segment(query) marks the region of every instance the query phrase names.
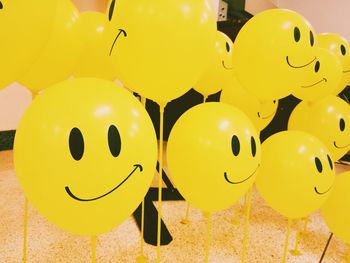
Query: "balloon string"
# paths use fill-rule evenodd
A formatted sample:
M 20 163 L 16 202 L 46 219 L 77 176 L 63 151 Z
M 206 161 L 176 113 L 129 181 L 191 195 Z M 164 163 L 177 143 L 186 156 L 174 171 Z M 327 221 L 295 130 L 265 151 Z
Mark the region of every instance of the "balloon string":
M 164 106 L 160 104 L 160 131 L 159 138 L 160 136 L 159 143 L 159 173 L 158 178 L 159 176 L 158 183 L 158 211 L 157 232 L 157 263 L 161 262 L 160 261 L 160 252 L 161 232 L 161 227 L 162 207 L 162 180 L 163 160 L 163 132 L 164 112 Z
M 325 247 L 322 254 L 320 259 L 319 262 L 320 263 L 322 263 L 326 253 L 328 249 L 328 247 L 330 243 L 333 236 L 333 233 L 331 233 L 328 239 Z
M 96 263 L 96 246 L 97 240 L 96 236 L 92 236 L 91 239 L 91 243 L 92 259 L 92 263 Z
M 289 242 L 290 232 L 292 221 L 289 217 L 288 221 L 288 225 L 286 237 L 284 249 L 283 261 L 281 262 L 285 263 L 286 261 L 287 255 L 287 251 Z
M 206 232 L 205 249 L 205 263 L 208 263 L 209 255 L 210 238 L 210 234 L 211 220 L 211 215 L 209 212 L 206 216 Z
M 297 228 L 296 241 L 295 245 L 294 252 L 298 253 L 298 248 L 300 237 L 301 220 L 302 219 L 299 219 L 297 223 Z
M 32 100 L 34 100 L 37 94 L 36 92 L 32 91 Z
M 24 221 L 23 238 L 23 262 L 26 263 L 27 261 L 27 235 L 28 217 L 28 202 L 27 198 L 25 198 L 24 207 Z
M 208 96 L 204 95 L 203 96 L 203 103 L 207 103 L 206 102 L 208 98 Z
M 243 263 L 245 262 L 246 248 L 247 239 L 249 227 L 250 213 L 251 207 L 252 191 L 252 187 L 251 187 L 248 193 L 248 201 L 246 211 L 246 220 L 245 224 L 244 235 L 242 247 L 242 251 L 241 262 Z

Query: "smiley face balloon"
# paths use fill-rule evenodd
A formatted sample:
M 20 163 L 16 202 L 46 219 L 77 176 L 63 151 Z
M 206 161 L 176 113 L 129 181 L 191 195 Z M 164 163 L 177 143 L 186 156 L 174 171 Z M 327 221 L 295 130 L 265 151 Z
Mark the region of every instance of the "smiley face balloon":
M 77 234 L 95 236 L 110 230 L 131 215 L 143 199 L 149 187 L 154 174 L 157 158 L 157 145 L 155 132 L 151 120 L 142 106 L 129 92 L 121 88 L 112 82 L 95 79 L 76 79 L 63 82 L 47 89 L 42 94 L 38 95 L 25 113 L 21 121 L 15 138 L 14 157 L 16 172 L 23 190 L 25 194 L 36 209 L 50 221 L 67 231 Z
M 321 206 L 327 199 L 332 189 L 335 177 L 333 162 L 327 149 L 318 139 L 304 132 L 296 131 L 285 131 L 273 135 L 266 140 L 262 145 L 262 151 L 261 170 L 256 180 L 256 185 L 259 192 L 268 204 L 275 210 L 288 218 L 295 219 L 307 216 L 321 207 Z
M 328 97 L 313 103 L 302 102 L 293 110 L 288 123 L 288 130 L 300 130 L 305 131 L 319 138 L 327 147 L 331 153 L 332 159 L 337 160 L 346 154 L 350 149 L 350 106 L 344 101 L 338 97 L 334 96 L 328 96 Z
M 206 0 L 112 0 L 107 13 L 110 22 L 108 26 L 107 41 L 110 45 L 106 53 L 113 61 L 117 76 L 127 87 L 143 96 L 151 99 L 157 102 L 166 103 L 182 95 L 192 88 L 206 69 L 213 53 L 212 51 L 216 36 L 216 29 L 215 14 L 212 7 L 212 1 Z
M 310 24 L 300 15 L 290 10 L 276 9 L 272 9 L 258 14 L 249 20 L 240 31 L 235 41 L 233 52 L 237 77 L 240 82 L 249 92 L 253 94 L 261 101 L 277 99 L 284 97 L 292 93 L 293 89 L 307 78 L 308 74 L 307 68 L 316 60 L 316 36 Z
M 42 49 L 46 44 L 51 33 L 55 16 L 55 12 L 57 0 L 35 0 L 31 1 L 23 0 L 0 0 L 0 33 L 1 37 L 0 48 L 0 70 L 1 74 L 0 81 L 0 90 L 12 82 L 28 68 Z
M 206 212 L 213 212 L 227 208 L 239 199 L 252 185 L 259 170 L 260 160 L 260 146 L 259 137 L 253 125 L 245 114 L 230 105 L 219 103 L 206 103 L 194 107 L 183 114 L 175 124 L 170 134 L 167 149 L 167 160 L 170 174 L 180 192 L 190 204 Z
M 342 71 L 342 78 L 337 87 L 332 94 L 336 95 L 338 94 L 350 83 L 350 51 L 349 44 L 346 39 L 342 37 L 337 34 L 331 33 L 326 33 L 318 35 L 319 46 L 327 49 L 337 56 L 341 63 L 343 68 Z
M 310 69 L 310 75 L 308 79 L 301 85 L 296 87 L 293 93 L 293 95 L 302 100 L 313 101 L 318 100 L 332 94 L 339 85 L 343 74 L 342 71 L 343 69 L 339 59 L 332 53 L 328 49 L 319 48 L 317 54 L 317 59 L 314 63 L 314 67 Z

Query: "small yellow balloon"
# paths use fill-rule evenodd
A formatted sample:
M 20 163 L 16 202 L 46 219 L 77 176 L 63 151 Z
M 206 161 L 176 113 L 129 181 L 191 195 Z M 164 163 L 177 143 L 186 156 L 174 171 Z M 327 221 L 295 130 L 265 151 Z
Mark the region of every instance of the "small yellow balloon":
M 0 70 L 1 74 L 0 81 L 0 89 L 5 87 L 15 80 L 25 72 L 46 44 L 51 34 L 56 10 L 57 0 L 0 0 L 0 34 L 1 38 L 0 45 Z
M 38 56 L 31 68 L 17 81 L 33 92 L 37 92 L 46 88 L 60 81 L 67 79 L 71 74 L 81 50 L 82 44 L 81 35 L 79 25 L 79 13 L 74 4 L 69 0 L 62 0 L 58 1 L 53 29 L 51 36 L 47 44 L 43 50 Z
M 343 74 L 342 71 L 342 66 L 337 56 L 332 53 L 327 49 L 319 48 L 317 54 L 317 59 L 314 63 L 314 67 L 310 69 L 310 77 L 301 85 L 296 87 L 293 93 L 294 96 L 302 100 L 313 101 L 321 99 L 330 95 L 334 93 L 334 91 L 338 86 Z
M 273 135 L 266 140 L 262 145 L 262 152 L 261 169 L 256 181 L 257 189 L 265 200 L 274 210 L 291 219 L 295 219 L 304 217 L 319 209 L 327 199 L 332 189 L 335 177 L 335 173 L 332 160 L 328 149 L 315 137 L 303 132 L 297 131 L 285 131 Z
M 230 38 L 223 33 L 218 31 L 214 49 L 215 53 L 213 61 L 210 64 L 208 69 L 201 77 L 199 81 L 194 88 L 206 97 L 228 87 L 230 84 L 230 80 L 232 77 L 233 72 L 232 49 L 233 44 Z
M 337 87 L 332 94 L 337 95 L 349 84 L 350 80 L 350 49 L 348 41 L 342 37 L 337 34 L 331 33 L 326 33 L 318 35 L 319 46 L 327 49 L 337 56 L 341 63 L 343 68 L 342 71 L 342 77 Z
M 256 96 L 261 101 L 277 99 L 282 98 L 292 93 L 294 88 L 302 83 L 308 77 L 309 67 L 313 67 L 312 63 L 316 60 L 316 36 L 313 29 L 306 19 L 293 11 L 281 9 L 271 9 L 258 14 L 248 21 L 240 31 L 235 41 L 233 51 L 233 57 L 236 73 L 239 81 L 248 91 Z
M 193 87 L 207 68 L 213 54 L 212 50 L 216 37 L 216 26 L 215 13 L 210 0 L 119 0 L 112 0 L 109 5 L 108 14 L 109 21 L 107 37 L 109 48 L 105 53 L 112 58 L 117 74 L 117 78 L 123 82 L 127 87 L 143 96 L 163 104 L 168 102 L 184 94 Z
M 345 172 L 336 176 L 334 188 L 329 198 L 322 207 L 321 210 L 323 216 L 328 226 L 333 233 L 338 237 L 350 245 L 350 230 L 349 226 L 350 218 L 350 209 L 349 211 L 350 203 L 350 172 Z
M 116 73 L 113 69 L 111 60 L 106 54 L 109 52 L 105 51 L 109 48 L 109 44 L 105 40 L 105 24 L 107 23 L 107 19 L 103 13 L 95 12 L 83 12 L 80 16 L 80 21 L 82 33 L 82 38 L 83 46 L 75 68 L 72 75 L 75 77 L 92 77 L 110 80 L 116 80 Z
M 38 95 L 23 116 L 16 134 L 14 149 L 14 158 L 16 173 L 25 194 L 34 207 L 50 221 L 65 230 L 76 234 L 94 236 L 109 231 L 130 216 L 143 199 L 149 188 L 154 174 L 157 158 L 157 142 L 153 125 L 147 113 L 140 103 L 126 90 L 109 81 L 97 79 L 76 79 L 62 82 L 45 90 L 42 94 Z
M 343 100 L 335 96 L 328 96 L 327 98 L 311 103 L 305 102 L 301 102 L 293 111 L 288 122 L 288 130 L 301 130 L 309 133 L 320 139 L 327 147 L 331 153 L 332 159 L 337 160 L 346 154 L 350 149 L 350 106 Z
M 222 103 L 212 102 L 195 106 L 181 116 L 174 126 L 169 136 L 167 148 L 167 161 L 171 177 L 182 195 L 192 205 L 206 212 L 213 212 L 227 208 L 242 197 L 252 185 L 258 172 L 260 164 L 260 140 L 255 128 L 247 116 L 236 108 Z

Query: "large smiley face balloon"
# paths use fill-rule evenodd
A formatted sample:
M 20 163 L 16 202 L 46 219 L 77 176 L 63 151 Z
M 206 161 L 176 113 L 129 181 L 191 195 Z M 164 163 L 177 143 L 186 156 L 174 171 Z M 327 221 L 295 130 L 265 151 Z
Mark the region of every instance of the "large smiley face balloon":
M 309 69 L 310 70 L 310 74 L 308 79 L 294 90 L 293 95 L 297 97 L 302 100 L 315 101 L 333 94 L 338 87 L 341 80 L 343 74 L 342 72 L 343 68 L 338 57 L 326 49 L 319 48 L 317 54 L 317 59 L 314 63 L 314 67 Z
M 276 9 L 272 9 L 258 14 L 248 21 L 239 33 L 235 41 L 233 52 L 236 73 L 239 81 L 246 89 L 257 97 L 261 101 L 277 99 L 284 97 L 292 93 L 293 88 L 298 85 L 306 79 L 308 73 L 307 69 L 316 59 L 315 49 L 316 43 L 315 34 L 310 24 L 300 15 L 290 10 Z
M 350 106 L 344 101 L 338 97 L 334 96 L 330 96 L 319 101 L 312 103 L 302 102 L 293 110 L 288 123 L 288 130 L 300 130 L 305 131 L 317 137 L 326 145 L 330 152 L 333 159 L 338 160 L 347 153 L 350 149 Z
M 27 69 L 47 42 L 50 35 L 55 17 L 55 12 L 57 0 L 35 0 L 31 1 L 25 0 L 0 0 L 0 33 L 1 37 L 0 46 L 0 70 L 1 74 L 0 79 L 0 90 L 12 82 Z
M 216 29 L 215 14 L 212 7 L 212 1 L 205 0 L 111 0 L 108 12 L 109 23 L 108 27 L 107 40 L 111 47 L 105 53 L 110 56 L 114 64 L 117 74 L 117 78 L 123 82 L 130 89 L 157 102 L 166 103 L 182 95 L 192 88 L 206 68 L 212 56 L 212 51 L 216 36 Z
M 333 94 L 337 95 L 347 86 L 350 81 L 350 48 L 348 43 L 346 39 L 342 37 L 337 34 L 331 33 L 326 33 L 318 35 L 319 46 L 327 49 L 332 52 L 337 56 L 341 63 L 343 67 L 342 72 L 342 78 L 336 89 L 334 90 Z
M 315 211 L 321 207 L 328 197 L 331 191 L 335 177 L 333 162 L 327 149 L 317 138 L 303 132 L 297 131 L 284 131 L 276 134 L 268 138 L 262 145 L 262 151 L 261 170 L 256 180 L 257 189 L 265 200 L 273 209 L 287 217 L 293 219 L 304 217 Z
M 205 103 L 192 108 L 181 116 L 170 133 L 167 149 L 167 158 L 170 174 L 175 184 L 186 200 L 194 206 L 206 212 L 213 212 L 227 208 L 235 202 L 252 186 L 259 169 L 261 152 L 259 138 L 255 128 L 247 116 L 236 108 L 222 103 Z
M 94 236 L 110 230 L 128 217 L 137 207 L 145 195 L 149 187 L 155 171 L 157 156 L 157 143 L 154 129 L 150 119 L 143 107 L 129 92 L 119 87 L 112 82 L 95 79 L 77 79 L 63 82 L 47 89 L 42 94 L 38 95 L 24 115 L 19 126 L 15 141 L 14 156 L 16 172 L 24 192 L 35 208 L 51 221 L 65 230 L 78 234 Z

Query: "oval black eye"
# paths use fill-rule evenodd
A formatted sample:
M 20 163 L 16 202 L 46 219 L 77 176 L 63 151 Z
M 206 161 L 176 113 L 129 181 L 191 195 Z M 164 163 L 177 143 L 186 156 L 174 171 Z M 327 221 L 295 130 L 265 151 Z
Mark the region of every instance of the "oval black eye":
M 230 52 L 230 47 L 229 43 L 226 42 L 226 48 L 227 52 Z
M 342 55 L 345 56 L 346 52 L 346 49 L 344 45 L 340 45 L 342 46 L 340 47 Z
M 121 138 L 118 130 L 116 126 L 112 125 L 109 127 L 108 134 L 108 142 L 110 151 L 113 156 L 116 157 L 120 154 L 121 148 Z
M 333 162 L 328 154 L 327 157 L 331 170 L 333 170 Z
M 251 138 L 251 146 L 252 156 L 255 157 L 256 155 L 256 142 L 253 136 Z
M 113 16 L 115 5 L 115 0 L 112 0 L 111 5 L 110 3 L 109 14 L 109 21 L 111 21 Z
M 339 127 L 341 131 L 344 131 L 345 129 L 345 122 L 343 118 L 341 118 L 339 122 Z
M 314 36 L 311 30 L 310 33 L 310 43 L 312 47 L 314 44 Z
M 0 2 L 0 10 L 3 9 L 3 5 L 1 1 Z
M 276 104 L 276 100 L 273 100 L 273 103 Z
M 238 156 L 238 155 L 240 151 L 240 143 L 238 138 L 235 134 L 233 137 L 232 135 L 231 144 L 232 151 L 234 155 L 234 156 Z
M 74 160 L 78 161 L 82 159 L 84 152 L 84 141 L 83 136 L 81 132 L 78 128 L 73 128 L 70 133 L 69 138 L 69 144 L 70 152 Z
M 320 67 L 320 63 L 318 60 L 315 64 L 315 65 L 314 69 L 316 73 L 319 71 Z
M 319 158 L 317 157 L 315 157 L 315 164 L 317 169 L 319 173 L 323 173 L 322 172 L 323 169 L 322 164 Z
M 301 37 L 301 34 L 299 29 L 300 28 L 296 27 L 294 29 L 294 38 L 296 42 L 300 42 L 299 41 Z

